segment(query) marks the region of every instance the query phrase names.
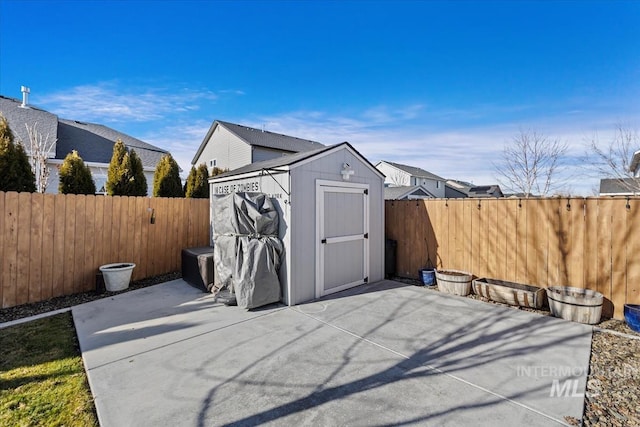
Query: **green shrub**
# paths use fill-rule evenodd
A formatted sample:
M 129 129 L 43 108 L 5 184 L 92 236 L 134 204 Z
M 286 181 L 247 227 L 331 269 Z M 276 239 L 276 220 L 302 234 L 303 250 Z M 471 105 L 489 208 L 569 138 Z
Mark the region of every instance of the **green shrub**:
M 114 145 L 112 158 L 109 165 L 106 186 L 107 194 L 114 196 L 147 196 L 147 184 L 143 169 L 142 163 L 136 152 L 132 149 L 128 151 L 125 145 L 121 140 L 117 140 Z
M 0 114 L 0 191 L 36 192 L 36 186 L 35 176 L 31 168 L 24 146 L 20 143 L 15 144 L 13 134 L 6 119 Z
M 153 188 L 153 196 L 158 197 L 184 197 L 184 193 L 179 174 L 179 168 L 173 157 L 169 154 L 162 155 L 162 157 L 155 170 Z
M 203 163 L 196 168 L 192 166 L 189 176 L 185 185 L 185 197 L 192 198 L 209 198 L 208 170 L 206 165 Z
M 85 165 L 83 160 L 79 155 L 77 151 L 74 150 L 66 156 L 59 170 L 59 183 L 58 192 L 64 194 L 95 194 L 96 190 L 95 184 L 89 167 Z

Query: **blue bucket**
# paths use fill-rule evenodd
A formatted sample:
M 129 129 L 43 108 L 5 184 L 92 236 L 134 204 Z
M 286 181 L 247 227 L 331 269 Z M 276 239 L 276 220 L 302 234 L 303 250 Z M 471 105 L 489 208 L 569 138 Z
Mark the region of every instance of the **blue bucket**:
M 431 268 L 426 268 L 428 269 L 420 269 L 419 272 L 419 277 L 421 278 L 423 285 L 428 286 L 433 286 L 436 284 L 435 273 L 435 269 Z

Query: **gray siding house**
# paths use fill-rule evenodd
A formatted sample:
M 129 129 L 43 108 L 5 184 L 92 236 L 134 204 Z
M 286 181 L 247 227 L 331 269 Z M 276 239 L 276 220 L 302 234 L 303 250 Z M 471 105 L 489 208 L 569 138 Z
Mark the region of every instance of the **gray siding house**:
M 599 196 L 627 196 L 640 195 L 640 149 L 633 154 L 630 165 L 629 170 L 632 177 L 626 178 L 611 178 L 601 179 L 600 181 Z
M 206 134 L 191 163 L 196 166 L 202 163 L 206 164 L 210 172 L 216 167 L 225 170 L 234 170 L 252 163 L 268 160 L 300 152 L 304 152 L 325 147 L 321 143 L 253 128 L 223 121 L 215 120 Z
M 36 131 L 44 137 L 49 136 L 50 140 L 55 141 L 48 155 L 49 159 L 47 163 L 50 171 L 47 193 L 57 193 L 59 179 L 58 170 L 64 159 L 71 151 L 76 150 L 83 159 L 86 165 L 90 167 L 98 193 L 104 193 L 104 188 L 106 183 L 108 166 L 112 156 L 113 146 L 118 139 L 122 140 L 128 149 L 134 149 L 141 159 L 148 187 L 148 195 L 152 195 L 153 177 L 157 163 L 167 151 L 116 130 L 100 124 L 82 122 L 73 120 L 61 119 L 56 115 L 26 103 L 26 98 L 22 101 L 0 95 L 0 112 L 7 120 L 16 140 L 23 143 L 29 155 L 29 139 L 27 128 L 35 125 Z
M 376 168 L 382 172 L 386 177 L 385 182 L 385 186 L 389 187 L 408 186 L 421 186 L 430 194 L 437 198 L 445 198 L 445 179 L 420 168 L 396 163 L 382 160 L 376 164 Z

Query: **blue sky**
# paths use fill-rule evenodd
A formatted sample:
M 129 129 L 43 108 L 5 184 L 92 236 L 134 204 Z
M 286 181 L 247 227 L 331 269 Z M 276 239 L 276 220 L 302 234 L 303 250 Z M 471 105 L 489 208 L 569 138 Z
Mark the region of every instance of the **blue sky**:
M 585 153 L 585 142 L 596 133 L 605 142 L 618 122 L 637 129 L 640 116 L 640 1 L 577 2 L 366 2 L 334 2 L 94 1 L 28 1 L 0 0 L 0 94 L 20 98 L 20 85 L 31 87 L 30 102 L 66 118 L 102 123 L 170 150 L 185 171 L 213 119 L 220 119 L 332 144 L 348 140 L 372 162 L 385 159 L 422 167 L 441 176 L 484 184 L 496 182 L 492 163 L 499 159 L 505 143 L 522 128 L 530 128 L 567 142 L 574 159 Z M 588 195 L 598 180 L 582 176 L 574 163 L 572 192 Z

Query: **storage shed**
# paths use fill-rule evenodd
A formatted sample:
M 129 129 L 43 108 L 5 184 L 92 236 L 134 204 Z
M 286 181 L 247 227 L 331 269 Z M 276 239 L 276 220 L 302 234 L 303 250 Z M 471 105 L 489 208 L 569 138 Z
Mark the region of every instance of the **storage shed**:
M 279 273 L 283 302 L 290 306 L 363 284 L 375 282 L 384 279 L 384 175 L 379 171 L 348 143 L 344 143 L 251 164 L 209 179 L 212 208 L 218 195 L 239 192 L 264 193 L 272 198 L 279 214 L 279 237 L 284 245 L 284 257 Z M 215 233 L 212 226 L 212 240 Z

